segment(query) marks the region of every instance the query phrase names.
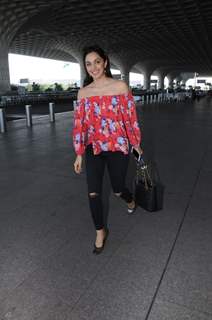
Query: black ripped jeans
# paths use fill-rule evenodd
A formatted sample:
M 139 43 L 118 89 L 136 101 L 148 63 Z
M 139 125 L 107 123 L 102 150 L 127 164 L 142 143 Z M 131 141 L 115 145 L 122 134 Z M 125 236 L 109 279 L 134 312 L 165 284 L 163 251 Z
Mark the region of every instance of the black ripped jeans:
M 86 170 L 88 189 L 89 202 L 90 208 L 92 215 L 93 220 L 96 230 L 104 229 L 103 215 L 102 194 L 102 187 L 105 165 L 107 165 L 109 175 L 112 187 L 114 193 L 121 194 L 120 197 L 128 203 L 132 202 L 133 199 L 132 194 L 125 186 L 125 180 L 127 172 L 129 161 L 129 154 L 125 155 L 123 152 L 119 151 L 111 152 L 113 151 L 102 151 L 100 154 L 96 155 L 93 154 L 93 149 L 91 143 L 86 147 L 85 156 L 86 166 Z

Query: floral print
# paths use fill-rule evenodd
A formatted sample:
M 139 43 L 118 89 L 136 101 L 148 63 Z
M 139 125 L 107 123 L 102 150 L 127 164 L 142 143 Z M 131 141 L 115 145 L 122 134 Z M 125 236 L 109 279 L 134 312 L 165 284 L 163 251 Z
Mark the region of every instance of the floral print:
M 94 154 L 98 154 L 102 151 L 120 151 L 126 154 L 129 152 L 129 143 L 136 147 L 140 145 L 141 137 L 140 129 L 138 124 L 135 103 L 132 95 L 130 92 L 126 94 L 115 95 L 93 96 L 78 100 L 74 115 L 73 142 L 75 151 L 77 155 L 82 155 L 84 152 L 87 145 L 92 143 Z

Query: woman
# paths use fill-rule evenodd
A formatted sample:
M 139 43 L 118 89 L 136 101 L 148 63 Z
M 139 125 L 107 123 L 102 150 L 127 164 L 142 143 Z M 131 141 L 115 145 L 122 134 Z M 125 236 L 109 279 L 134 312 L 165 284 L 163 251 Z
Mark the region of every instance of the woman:
M 81 174 L 83 155 L 85 153 L 86 170 L 88 190 L 89 203 L 96 231 L 96 238 L 93 253 L 97 254 L 101 253 L 108 235 L 108 230 L 103 221 L 103 213 L 101 191 L 105 165 L 107 165 L 108 170 L 114 194 L 125 200 L 127 204 L 128 212 L 131 213 L 135 210 L 136 206 L 135 202 L 131 193 L 125 186 L 125 180 L 129 159 L 129 143 L 134 147 L 139 154 L 142 154 L 142 149 L 140 148 L 141 136 L 138 124 L 134 101 L 127 85 L 124 81 L 116 80 L 112 78 L 109 59 L 101 48 L 94 46 L 85 49 L 83 58 L 86 75 L 83 88 L 79 89 L 77 100 L 77 106 L 74 115 L 73 144 L 77 155 L 74 165 L 74 169 L 77 174 Z

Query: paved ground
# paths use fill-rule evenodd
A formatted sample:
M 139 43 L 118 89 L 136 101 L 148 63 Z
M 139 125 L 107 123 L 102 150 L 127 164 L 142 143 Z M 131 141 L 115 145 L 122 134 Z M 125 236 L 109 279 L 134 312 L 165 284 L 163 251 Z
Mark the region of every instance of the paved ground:
M 93 256 L 92 251 L 95 234 L 88 208 L 85 175 L 76 176 L 72 170 L 74 157 L 71 138 L 72 120 L 72 112 L 56 114 L 56 123 L 50 124 L 47 116 L 33 118 L 34 124 L 32 130 L 25 127 L 25 120 L 9 121 L 8 132 L 0 135 L 0 196 L 0 320 L 178 320 L 212 320 L 212 229 L 212 143 L 212 100 L 203 99 L 198 102 L 139 106 L 143 132 L 143 146 L 147 157 L 156 160 L 163 181 L 166 187 L 164 209 L 156 213 L 148 213 L 141 209 L 137 209 L 135 216 L 127 216 L 124 203 L 112 196 L 107 175 L 105 177 L 105 206 L 109 209 L 108 222 L 110 233 L 104 253 L 99 256 Z M 130 186 L 134 170 L 134 164 L 131 160 L 127 182 Z

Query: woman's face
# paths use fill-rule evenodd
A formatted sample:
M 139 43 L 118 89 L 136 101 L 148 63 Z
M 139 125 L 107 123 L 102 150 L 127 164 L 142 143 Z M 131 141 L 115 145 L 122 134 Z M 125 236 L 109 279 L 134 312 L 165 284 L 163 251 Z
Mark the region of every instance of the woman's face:
M 88 73 L 93 79 L 94 80 L 96 80 L 100 78 L 104 75 L 104 70 L 106 66 L 107 62 L 106 61 L 104 62 L 103 58 L 96 53 L 97 52 L 92 52 L 88 54 L 87 54 L 85 58 L 85 63 L 86 69 Z

